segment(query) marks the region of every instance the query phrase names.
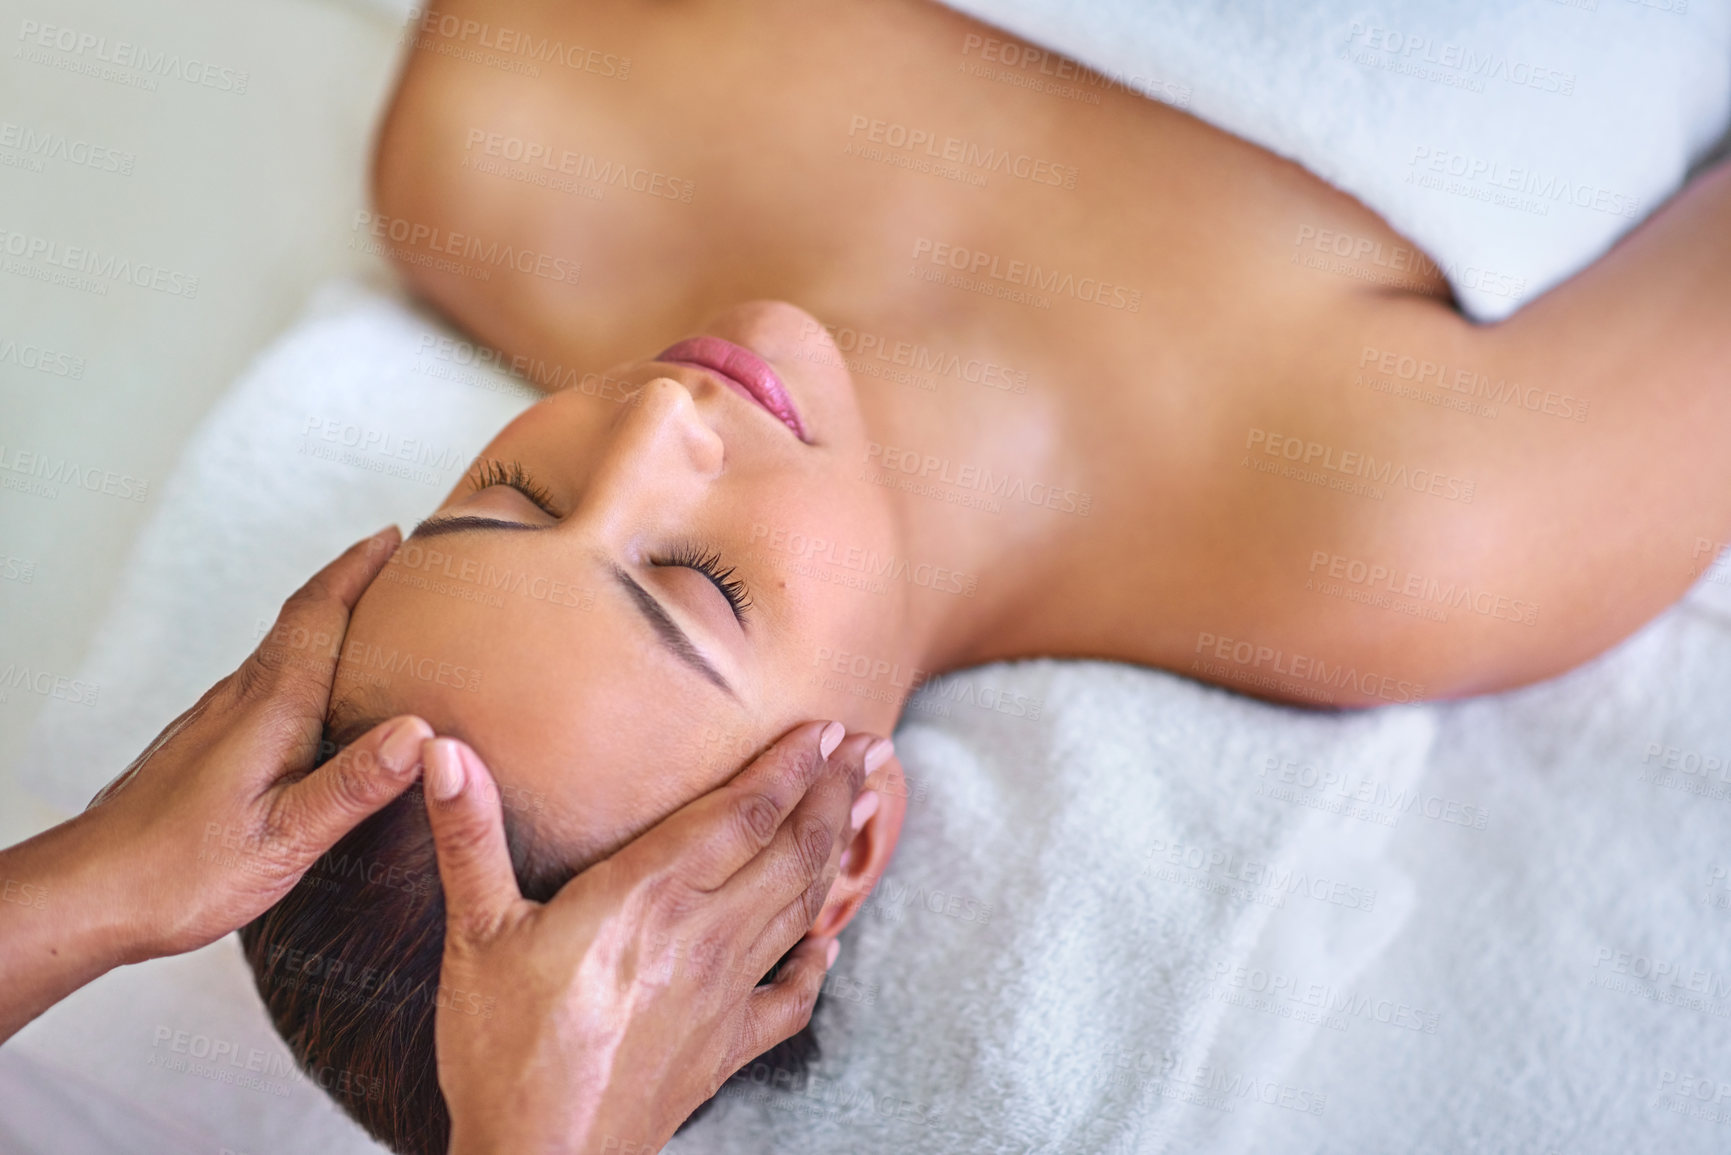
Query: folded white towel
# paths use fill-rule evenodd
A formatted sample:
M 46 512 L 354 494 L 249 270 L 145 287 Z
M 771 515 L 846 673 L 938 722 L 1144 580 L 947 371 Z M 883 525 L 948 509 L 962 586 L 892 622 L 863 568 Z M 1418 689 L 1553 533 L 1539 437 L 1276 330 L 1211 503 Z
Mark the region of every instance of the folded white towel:
M 1322 0 L 1297 5 L 1276 0 L 1200 4 L 1178 0 L 944 0 L 951 6 L 1064 54 L 1306 167 L 1371 207 L 1440 266 L 1469 316 L 1498 320 L 1588 263 L 1677 190 L 1689 165 L 1723 135 L 1731 109 L 1731 5 L 1724 0 L 1526 0 L 1522 3 Z M 1043 60 L 982 44 L 958 46 L 959 60 L 1010 86 L 1044 83 L 1057 93 L 1076 87 L 1074 79 L 1041 75 Z M 1394 253 L 1356 254 L 1353 239 L 1313 235 L 1292 238 L 1299 255 L 1347 261 L 1346 275 L 1400 279 L 1404 267 Z

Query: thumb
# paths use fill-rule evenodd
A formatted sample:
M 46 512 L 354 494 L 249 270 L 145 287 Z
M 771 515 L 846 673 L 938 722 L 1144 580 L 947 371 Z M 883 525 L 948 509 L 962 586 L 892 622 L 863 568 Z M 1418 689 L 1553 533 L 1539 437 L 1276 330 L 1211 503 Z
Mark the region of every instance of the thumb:
M 294 783 L 280 788 L 277 806 L 302 853 L 312 858 L 324 853 L 360 822 L 389 803 L 413 783 L 421 757 L 421 745 L 433 734 L 430 726 L 419 718 L 408 714 L 377 725 L 322 766 Z
M 477 754 L 464 743 L 452 738 L 436 738 L 424 744 L 422 757 L 425 801 L 434 838 L 447 915 L 447 941 L 486 939 L 522 897 L 513 869 L 504 830 L 501 799 L 492 776 Z

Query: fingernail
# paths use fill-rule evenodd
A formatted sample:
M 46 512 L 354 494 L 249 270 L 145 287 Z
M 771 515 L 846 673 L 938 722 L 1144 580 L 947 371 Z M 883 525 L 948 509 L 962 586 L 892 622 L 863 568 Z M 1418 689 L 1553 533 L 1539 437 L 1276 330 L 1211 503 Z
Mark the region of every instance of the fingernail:
M 839 940 L 832 939 L 827 948 L 826 953 L 826 967 L 833 967 L 839 953 L 840 947 Z
M 826 759 L 831 755 L 843 739 L 845 735 L 845 728 L 841 723 L 831 721 L 820 734 L 820 753 Z
M 438 801 L 450 801 L 461 793 L 465 784 L 465 774 L 454 743 L 446 738 L 433 741 L 425 757 L 424 775 L 427 788 Z
M 893 742 L 887 738 L 881 738 L 869 747 L 864 757 L 864 767 L 868 775 L 884 764 L 894 753 Z
M 853 804 L 850 817 L 852 830 L 857 831 L 878 811 L 881 799 L 876 790 L 866 790 L 859 795 Z
M 419 718 L 406 718 L 397 724 L 385 737 L 380 746 L 379 759 L 385 770 L 393 775 L 402 776 L 411 772 L 419 761 L 423 744 L 431 735 L 431 730 Z

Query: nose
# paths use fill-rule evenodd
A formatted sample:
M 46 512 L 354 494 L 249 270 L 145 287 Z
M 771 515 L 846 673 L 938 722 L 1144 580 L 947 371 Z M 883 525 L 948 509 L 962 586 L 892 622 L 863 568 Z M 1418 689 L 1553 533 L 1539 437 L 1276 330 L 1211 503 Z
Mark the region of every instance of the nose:
M 723 469 L 724 445 L 719 435 L 702 420 L 693 396 L 685 386 L 665 376 L 642 385 L 620 415 L 613 435 L 607 440 L 590 485 L 577 512 L 603 534 L 630 537 L 661 522 L 674 522 L 701 497 Z

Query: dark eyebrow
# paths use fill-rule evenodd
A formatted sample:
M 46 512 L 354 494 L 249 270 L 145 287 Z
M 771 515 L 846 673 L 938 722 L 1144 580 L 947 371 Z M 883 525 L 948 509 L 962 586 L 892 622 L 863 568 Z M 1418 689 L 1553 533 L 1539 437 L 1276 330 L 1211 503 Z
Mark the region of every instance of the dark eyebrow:
M 663 644 L 676 656 L 730 695 L 738 698 L 732 687 L 696 648 L 686 634 L 665 611 L 659 602 L 624 570 L 610 562 L 607 569 L 628 594 L 650 624 Z
M 511 530 L 534 531 L 552 528 L 552 524 L 534 524 L 494 518 L 464 515 L 455 517 L 431 518 L 421 521 L 409 535 L 410 539 L 421 539 L 447 534 L 478 530 Z
M 608 562 L 608 570 L 633 601 L 667 649 L 713 684 L 737 699 L 737 692 L 701 653 L 686 634 L 668 614 L 657 599 L 617 565 Z M 553 524 L 541 525 L 466 515 L 423 520 L 408 536 L 413 540 L 445 534 L 484 530 L 518 530 L 535 531 L 552 528 Z

